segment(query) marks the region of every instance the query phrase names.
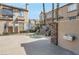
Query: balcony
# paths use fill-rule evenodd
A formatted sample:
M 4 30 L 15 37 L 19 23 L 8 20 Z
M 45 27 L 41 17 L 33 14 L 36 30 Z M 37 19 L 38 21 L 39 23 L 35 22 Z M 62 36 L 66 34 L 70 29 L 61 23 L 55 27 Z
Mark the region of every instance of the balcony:
M 9 15 L 7 16 L 11 15 L 9 16 L 13 15 L 13 11 L 12 10 L 4 9 L 0 9 L 0 14 L 5 15 Z
M 17 21 L 24 21 L 24 17 L 22 16 L 18 16 L 17 19 Z
M 10 19 L 10 21 L 14 19 L 12 17 L 4 16 L 0 16 L 0 20 L 2 20 L 9 21 Z

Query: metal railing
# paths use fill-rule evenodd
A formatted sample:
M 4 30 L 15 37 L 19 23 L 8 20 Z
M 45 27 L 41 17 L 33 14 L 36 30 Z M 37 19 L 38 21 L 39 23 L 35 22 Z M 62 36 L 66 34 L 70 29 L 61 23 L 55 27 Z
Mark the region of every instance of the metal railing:
M 14 18 L 10 17 L 0 17 L 0 19 L 7 20 L 12 20 Z
M 13 15 L 13 11 L 11 10 L 4 9 L 0 9 L 0 14 L 7 15 Z

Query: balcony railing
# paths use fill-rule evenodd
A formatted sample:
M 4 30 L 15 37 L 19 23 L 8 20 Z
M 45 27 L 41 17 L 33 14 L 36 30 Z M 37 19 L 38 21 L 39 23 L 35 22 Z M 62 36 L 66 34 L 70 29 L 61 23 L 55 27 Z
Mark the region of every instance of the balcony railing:
M 24 21 L 24 17 L 22 16 L 18 16 L 16 20 L 17 21 Z
M 16 18 L 20 19 L 24 19 L 24 16 L 19 16 Z
M 2 17 L 4 16 L 0 17 L 0 20 L 7 20 L 5 21 L 9 20 L 13 20 L 13 18 L 11 17 Z
M 4 9 L 0 9 L 0 14 L 7 15 L 13 15 L 13 11 L 12 10 Z

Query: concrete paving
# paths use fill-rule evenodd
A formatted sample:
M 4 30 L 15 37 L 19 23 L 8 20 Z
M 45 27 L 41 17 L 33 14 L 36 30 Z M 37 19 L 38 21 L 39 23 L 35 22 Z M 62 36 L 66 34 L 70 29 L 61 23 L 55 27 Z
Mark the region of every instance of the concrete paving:
M 43 37 L 37 38 L 35 37 L 34 41 L 35 40 L 37 41 L 28 42 L 30 43 L 25 43 L 21 44 L 22 48 L 23 46 L 27 55 L 74 55 L 76 54 L 72 52 L 63 48 L 59 46 L 53 45 L 55 44 L 50 43 L 50 37 L 46 37 L 42 36 Z M 34 37 L 31 39 L 33 40 Z
M 23 47 L 21 47 L 21 43 L 25 43 L 31 41 L 28 39 L 30 39 L 28 35 L 22 34 L 16 34 L 14 35 L 10 35 L 4 36 L 0 36 L 0 54 L 3 55 L 25 55 L 26 54 Z
M 25 47 L 21 47 L 22 42 L 23 43 L 27 43 L 31 42 L 36 41 L 35 38 L 30 38 L 30 34 L 31 35 L 33 34 L 31 33 L 27 34 L 20 34 L 10 35 L 4 36 L 0 36 L 0 55 L 26 55 L 24 48 Z
M 56 46 L 50 43 L 50 38 L 42 36 L 34 37 L 33 38 L 30 34 L 26 35 L 28 34 L 15 34 L 15 35 L 1 36 L 0 37 L 0 55 L 71 55 L 75 54 L 73 53 L 72 52 L 62 48 L 58 46 Z

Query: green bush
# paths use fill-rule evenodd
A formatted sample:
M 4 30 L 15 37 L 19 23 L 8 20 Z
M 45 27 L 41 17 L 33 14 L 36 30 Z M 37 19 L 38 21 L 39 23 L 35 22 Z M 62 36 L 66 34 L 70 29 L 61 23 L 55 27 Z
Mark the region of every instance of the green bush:
M 35 30 L 31 30 L 33 29 L 30 30 L 28 31 L 32 33 L 35 32 Z

